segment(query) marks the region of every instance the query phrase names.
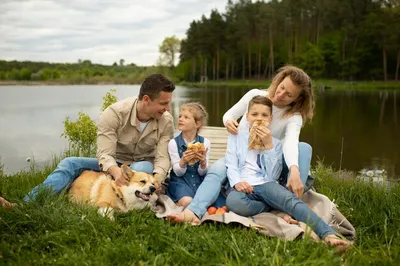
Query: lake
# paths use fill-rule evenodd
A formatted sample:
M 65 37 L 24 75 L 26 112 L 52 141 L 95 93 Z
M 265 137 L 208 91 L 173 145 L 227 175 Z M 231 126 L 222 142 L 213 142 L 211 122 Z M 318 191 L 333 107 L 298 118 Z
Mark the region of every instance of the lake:
M 317 93 L 315 118 L 311 124 L 307 124 L 303 129 L 299 140 L 307 142 L 313 147 L 313 165 L 320 160 L 336 169 L 345 169 L 355 171 L 359 171 L 363 169 L 386 169 L 389 178 L 400 178 L 400 143 L 399 138 L 400 94 L 395 91 L 371 91 L 365 92 L 324 90 Z M 52 155 L 59 155 L 68 146 L 66 140 L 60 136 L 63 131 L 63 121 L 68 116 L 74 121 L 79 111 L 85 112 L 94 120 L 99 119 L 102 98 L 110 89 L 115 88 L 118 99 L 134 96 L 138 94 L 139 85 L 67 85 L 65 86 L 0 86 L 0 156 L 6 173 L 12 173 L 29 167 L 26 157 L 33 157 L 37 163 L 42 164 L 50 159 Z M 172 115 L 176 118 L 179 111 L 179 106 L 183 103 L 191 101 L 199 101 L 205 105 L 210 115 L 209 126 L 222 126 L 222 115 L 244 95 L 248 88 L 193 88 L 178 86 L 174 93 L 171 108 Z

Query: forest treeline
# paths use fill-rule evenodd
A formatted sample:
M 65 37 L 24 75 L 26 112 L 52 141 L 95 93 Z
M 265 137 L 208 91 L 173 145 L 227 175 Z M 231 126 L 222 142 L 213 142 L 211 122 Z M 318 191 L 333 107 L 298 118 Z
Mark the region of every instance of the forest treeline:
M 229 0 L 224 14 L 213 9 L 208 17 L 204 16 L 192 22 L 181 45 L 180 63 L 177 70 L 178 75 L 184 80 L 197 81 L 203 76 L 207 76 L 209 80 L 269 78 L 283 64 L 294 64 L 303 68 L 314 78 L 322 78 L 352 80 L 398 80 L 400 61 L 400 0 L 285 0 L 257 1 L 245 0 L 233 1 Z
M 313 79 L 366 80 L 399 80 L 400 56 L 400 0 L 279 0 L 262 1 L 240 0 L 235 1 L 229 0 L 223 13 L 213 9 L 208 16 L 204 15 L 199 19 L 190 23 L 186 32 L 186 37 L 180 42 L 173 37 L 167 37 L 159 48 L 160 53 L 163 57 L 160 62 L 170 62 L 164 67 L 142 67 L 131 64 L 124 65 L 124 58 L 112 65 L 93 64 L 90 60 L 80 60 L 76 63 L 60 63 L 0 61 L 0 80 L 56 81 L 60 83 L 138 83 L 149 73 L 160 72 L 177 81 L 186 81 L 197 82 L 205 79 L 209 80 L 268 79 L 273 76 L 277 69 L 286 64 L 294 64 L 306 70 Z M 174 57 L 180 52 L 179 64 L 174 68 Z
M 80 60 L 76 63 L 53 63 L 43 62 L 21 61 L 10 61 L 0 60 L 0 80 L 7 81 L 13 80 L 20 81 L 56 82 L 62 84 L 83 84 L 81 83 L 92 84 L 106 83 L 127 84 L 140 83 L 148 75 L 155 72 L 166 74 L 172 76 L 170 68 L 161 66 L 141 67 L 133 64 L 124 65 L 124 59 L 120 59 L 119 64 L 115 62 L 113 65 L 94 64 L 89 60 Z

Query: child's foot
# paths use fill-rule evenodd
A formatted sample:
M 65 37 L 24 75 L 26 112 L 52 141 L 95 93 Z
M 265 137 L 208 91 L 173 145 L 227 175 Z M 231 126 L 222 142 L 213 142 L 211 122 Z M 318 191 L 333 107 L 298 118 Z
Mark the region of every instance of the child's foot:
M 329 245 L 332 246 L 336 247 L 336 251 L 339 252 L 343 252 L 347 250 L 351 245 L 351 244 L 352 243 L 347 240 L 342 239 L 336 235 L 334 234 L 329 234 L 331 235 L 327 235 L 324 239 L 324 242 Z
M 0 196 L 0 206 L 4 209 L 10 209 L 16 206 L 16 204 L 14 203 L 12 203 L 8 201 L 4 198 Z
M 180 213 L 176 214 L 167 215 L 166 219 L 170 221 L 171 223 L 175 224 L 188 223 L 194 225 L 198 225 L 202 222 L 200 220 L 193 212 L 186 208 L 185 210 Z

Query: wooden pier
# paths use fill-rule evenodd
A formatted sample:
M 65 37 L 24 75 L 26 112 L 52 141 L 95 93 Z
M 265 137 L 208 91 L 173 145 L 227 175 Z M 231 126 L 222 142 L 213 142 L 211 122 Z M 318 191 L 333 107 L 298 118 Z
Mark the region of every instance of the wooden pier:
M 216 127 L 206 126 L 200 130 L 199 134 L 204 137 L 208 139 L 211 143 L 211 149 L 210 153 L 209 162 L 210 165 L 217 160 L 225 156 L 227 144 L 227 141 L 229 134 L 225 127 Z

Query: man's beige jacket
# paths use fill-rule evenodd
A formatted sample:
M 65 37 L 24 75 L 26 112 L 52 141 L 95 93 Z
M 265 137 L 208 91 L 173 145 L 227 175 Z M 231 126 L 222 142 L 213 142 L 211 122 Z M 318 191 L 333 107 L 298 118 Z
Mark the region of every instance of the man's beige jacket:
M 129 165 L 134 162 L 143 161 L 151 161 L 154 165 L 154 173 L 159 173 L 164 180 L 171 166 L 168 150 L 168 143 L 173 136 L 174 129 L 172 116 L 169 112 L 165 112 L 160 120 L 151 119 L 142 133 L 140 131 L 140 125 L 137 116 L 137 97 L 124 99 L 110 106 L 101 114 L 98 125 L 97 144 L 97 157 L 101 171 L 106 171 L 112 166 L 117 165 L 117 162 Z

